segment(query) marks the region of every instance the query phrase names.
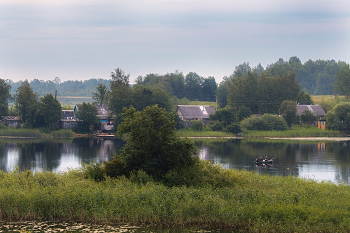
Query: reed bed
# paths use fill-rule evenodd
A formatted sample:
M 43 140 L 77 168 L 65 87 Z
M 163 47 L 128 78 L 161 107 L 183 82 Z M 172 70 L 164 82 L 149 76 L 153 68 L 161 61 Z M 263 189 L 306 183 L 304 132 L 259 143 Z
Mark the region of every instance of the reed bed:
M 217 180 L 216 185 L 210 182 L 205 187 L 167 187 L 161 184 L 150 182 L 143 184 L 134 183 L 125 178 L 115 179 L 107 178 L 101 182 L 97 182 L 84 178 L 84 170 L 71 170 L 65 173 L 39 172 L 33 174 L 31 171 L 20 172 L 17 170 L 7 173 L 0 171 L 0 221 L 55 220 L 100 224 L 128 224 L 166 227 L 184 227 L 193 226 L 229 229 L 233 231 L 256 232 L 350 232 L 350 187 L 346 185 L 337 185 L 327 182 L 319 183 L 315 181 L 291 177 L 272 177 L 251 172 L 226 169 L 212 165 L 213 177 Z
M 220 131 L 202 130 L 204 131 L 196 131 L 189 128 L 186 128 L 178 130 L 177 131 L 178 136 L 183 137 L 234 137 L 235 135 Z
M 320 129 L 314 126 L 307 127 L 303 127 L 299 128 L 299 126 L 295 126 L 294 129 L 283 131 L 244 131 L 243 134 L 244 137 L 296 137 L 341 137 L 342 135 L 339 131 L 325 130 Z
M 44 133 L 37 129 L 17 129 L 6 127 L 7 128 L 0 129 L 0 136 L 4 137 L 23 138 L 36 138 L 41 139 L 62 138 L 72 138 L 74 135 L 72 131 L 63 129 L 49 132 L 50 133 Z

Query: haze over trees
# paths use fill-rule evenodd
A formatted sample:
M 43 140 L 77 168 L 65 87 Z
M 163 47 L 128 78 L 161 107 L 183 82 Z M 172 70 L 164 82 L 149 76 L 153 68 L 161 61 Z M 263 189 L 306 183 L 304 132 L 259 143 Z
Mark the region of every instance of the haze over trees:
M 0 79 L 0 116 L 6 116 L 8 113 L 8 102 L 11 98 L 10 92 L 11 86 L 4 81 L 6 80 Z

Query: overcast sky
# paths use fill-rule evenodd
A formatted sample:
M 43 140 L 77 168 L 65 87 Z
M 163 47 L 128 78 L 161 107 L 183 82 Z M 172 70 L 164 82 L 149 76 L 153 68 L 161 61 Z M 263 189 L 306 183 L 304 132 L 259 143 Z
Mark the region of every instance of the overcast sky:
M 109 79 L 111 71 L 119 67 L 131 75 L 131 83 L 140 75 L 144 76 L 150 73 L 166 74 L 178 70 L 186 74 L 192 71 L 204 77 L 214 76 L 219 83 L 223 76 L 229 76 L 238 65 L 248 61 L 253 68 L 260 63 L 264 68 L 280 58 L 287 60 L 292 56 L 298 56 L 303 63 L 310 59 L 339 60 L 350 63 L 350 0 L 344 0 L 222 0 L 211 1 L 201 0 L 55 0 L 0 0 L 0 78 L 16 81 L 28 79 L 51 80 L 58 76 L 61 80 L 82 80 L 94 78 Z

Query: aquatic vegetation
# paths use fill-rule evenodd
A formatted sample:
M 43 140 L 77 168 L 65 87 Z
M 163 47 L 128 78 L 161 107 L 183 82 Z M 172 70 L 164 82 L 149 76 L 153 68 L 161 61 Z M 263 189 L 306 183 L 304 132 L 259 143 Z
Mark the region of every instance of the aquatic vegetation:
M 193 180 L 200 179 L 191 186 L 174 186 L 170 187 L 154 182 L 150 179 L 138 179 L 137 174 L 132 177 L 133 181 L 124 177 L 117 179 L 106 177 L 102 182 L 97 182 L 93 179 L 86 178 L 84 169 L 73 170 L 63 173 L 21 171 L 17 170 L 7 173 L 0 171 L 0 221 L 4 222 L 17 221 L 34 221 L 55 220 L 99 224 L 129 224 L 138 225 L 142 224 L 169 227 L 178 227 L 195 226 L 225 228 L 233 230 L 251 231 L 296 232 L 346 232 L 350 231 L 350 186 L 344 185 L 338 185 L 328 182 L 319 183 L 313 180 L 302 179 L 294 177 L 272 177 L 251 172 L 226 169 L 206 162 L 201 165 L 202 176 L 193 177 Z M 140 177 L 146 177 L 141 172 Z

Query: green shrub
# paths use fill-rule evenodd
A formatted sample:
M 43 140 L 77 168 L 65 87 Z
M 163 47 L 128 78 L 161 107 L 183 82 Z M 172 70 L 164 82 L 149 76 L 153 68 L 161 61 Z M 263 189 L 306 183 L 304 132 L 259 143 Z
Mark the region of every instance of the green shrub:
M 88 165 L 85 165 L 85 163 L 82 163 L 82 168 L 84 172 L 85 176 L 85 178 L 89 178 L 96 181 L 101 181 L 105 179 L 105 173 L 101 164 L 96 162 L 92 162 Z
M 276 130 L 277 131 L 283 131 L 288 129 L 288 126 L 284 118 L 280 117 L 276 115 L 266 114 L 264 114 L 264 115 L 260 117 L 252 116 L 242 121 L 240 125 L 242 129 L 247 130 L 268 131 Z
M 212 121 L 210 125 L 210 128 L 214 131 L 222 131 L 224 128 L 224 123 L 219 121 Z
M 241 132 L 241 128 L 239 123 L 238 122 L 234 122 L 234 123 L 229 124 L 226 129 L 226 132 L 237 134 L 237 133 Z
M 197 131 L 202 131 L 203 129 L 203 125 L 204 125 L 202 121 L 200 120 L 192 120 L 191 123 L 191 129 Z
M 154 181 L 151 176 L 148 175 L 145 171 L 141 170 L 135 172 L 134 171 L 130 172 L 130 178 L 129 178 L 131 182 L 139 184 L 145 184 L 149 182 L 153 182 Z

